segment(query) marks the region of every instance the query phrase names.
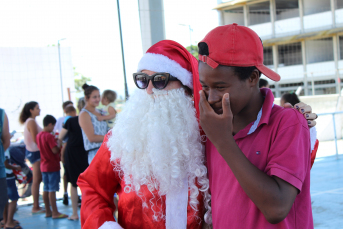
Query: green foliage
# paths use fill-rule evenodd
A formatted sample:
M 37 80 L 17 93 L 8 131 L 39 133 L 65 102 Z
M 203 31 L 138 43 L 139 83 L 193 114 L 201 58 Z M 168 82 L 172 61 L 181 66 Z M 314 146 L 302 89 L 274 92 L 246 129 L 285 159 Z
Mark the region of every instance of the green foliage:
M 75 77 L 74 82 L 75 88 L 77 92 L 81 92 L 83 89 L 82 90 L 82 85 L 92 80 L 91 79 L 91 78 L 86 77 L 83 75 L 77 72 L 76 73 L 75 67 L 73 67 L 74 73 L 74 79 Z
M 198 60 L 198 50 L 199 52 L 198 46 L 192 45 L 185 48 Z

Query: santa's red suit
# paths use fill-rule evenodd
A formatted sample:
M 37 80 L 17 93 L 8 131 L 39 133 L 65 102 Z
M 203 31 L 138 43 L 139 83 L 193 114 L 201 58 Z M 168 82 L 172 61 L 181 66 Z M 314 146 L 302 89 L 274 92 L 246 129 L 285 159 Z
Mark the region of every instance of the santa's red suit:
M 159 197 L 156 191 L 154 198 L 152 193 L 148 190 L 146 186 L 141 187 L 142 196 L 146 199 L 147 207 L 143 208 L 142 202 L 142 198 L 137 195 L 135 191 L 128 193 L 124 192 L 125 182 L 118 176 L 118 172 L 114 171 L 114 166 L 110 161 L 111 153 L 107 146 L 108 136 L 106 136 L 103 143 L 92 162 L 92 166 L 79 176 L 78 184 L 82 190 L 81 224 L 83 229 L 106 228 L 115 228 L 116 225 L 126 229 L 135 229 L 133 228 L 149 229 L 153 228 L 158 229 L 166 228 L 166 224 L 165 220 L 154 221 L 154 213 L 150 205 L 154 203 L 153 209 L 157 211 L 161 209 L 166 216 L 166 209 L 165 196 Z M 194 229 L 201 228 L 204 210 L 202 193 L 197 196 L 200 203 L 196 212 L 188 203 L 187 212 L 187 229 Z M 118 224 L 113 222 L 114 220 L 113 214 L 115 210 L 115 206 L 113 201 L 113 197 L 116 192 L 119 196 L 118 209 Z M 113 223 L 105 223 L 109 221 Z

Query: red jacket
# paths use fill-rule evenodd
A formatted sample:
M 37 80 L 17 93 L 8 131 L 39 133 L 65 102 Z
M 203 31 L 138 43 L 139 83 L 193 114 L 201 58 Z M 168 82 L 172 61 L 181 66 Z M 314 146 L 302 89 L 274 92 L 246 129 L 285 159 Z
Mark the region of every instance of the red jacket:
M 154 210 L 161 208 L 165 216 L 165 196 L 160 197 L 154 192 L 155 199 L 146 186 L 142 186 L 141 190 L 148 206 L 143 209 L 142 204 L 142 199 L 134 191 L 129 193 L 124 193 L 125 181 L 119 178 L 118 173 L 113 170 L 114 168 L 110 160 L 111 154 L 107 146 L 107 136 L 102 145 L 87 170 L 80 175 L 77 183 L 82 192 L 81 223 L 83 229 L 92 229 L 101 227 L 106 221 L 115 221 L 113 215 L 115 208 L 113 201 L 113 197 L 116 192 L 119 196 L 118 209 L 118 222 L 121 227 L 125 229 L 132 229 L 136 228 L 145 229 L 150 229 L 152 228 L 161 229 L 165 228 L 165 220 L 153 221 L 153 212 L 151 208 L 151 203 L 155 204 Z M 188 203 L 187 212 L 187 229 L 197 229 L 202 227 L 204 207 L 203 202 L 203 196 L 199 192 L 198 199 L 200 204 L 198 207 L 199 211 L 194 211 Z

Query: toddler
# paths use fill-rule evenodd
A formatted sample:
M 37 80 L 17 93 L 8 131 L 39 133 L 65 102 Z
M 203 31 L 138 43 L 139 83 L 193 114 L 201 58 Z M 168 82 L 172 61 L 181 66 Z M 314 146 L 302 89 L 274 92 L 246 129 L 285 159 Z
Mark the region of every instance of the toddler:
M 106 121 L 109 129 L 113 128 L 117 111 L 116 113 L 114 101 L 116 100 L 117 95 L 115 91 L 109 90 L 105 90 L 102 95 L 101 102 L 105 107 L 102 110 L 102 116 L 98 116 L 97 119 L 100 121 Z

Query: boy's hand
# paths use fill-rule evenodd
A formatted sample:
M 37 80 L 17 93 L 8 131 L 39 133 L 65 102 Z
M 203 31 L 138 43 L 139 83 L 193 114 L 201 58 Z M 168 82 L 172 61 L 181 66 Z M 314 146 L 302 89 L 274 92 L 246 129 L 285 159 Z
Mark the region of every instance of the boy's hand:
M 16 168 L 13 169 L 18 170 L 22 170 L 21 166 L 19 165 L 12 165 Z
M 219 115 L 214 112 L 214 111 L 208 102 L 205 95 L 203 91 L 200 91 L 200 100 L 199 104 L 200 116 L 200 124 L 206 135 L 216 147 L 227 141 L 228 138 L 232 137 L 233 124 L 232 123 L 233 119 L 233 115 L 230 106 L 230 98 L 228 93 L 223 95 L 222 104 L 223 113 Z
M 294 108 L 298 110 L 299 112 L 303 114 L 308 123 L 308 125 L 310 128 L 315 126 L 316 125 L 316 121 L 313 121 L 318 117 L 316 113 L 312 113 L 312 107 L 302 102 L 299 103 L 295 104 Z M 289 103 L 285 103 L 284 107 L 287 108 L 293 108 L 293 106 Z

